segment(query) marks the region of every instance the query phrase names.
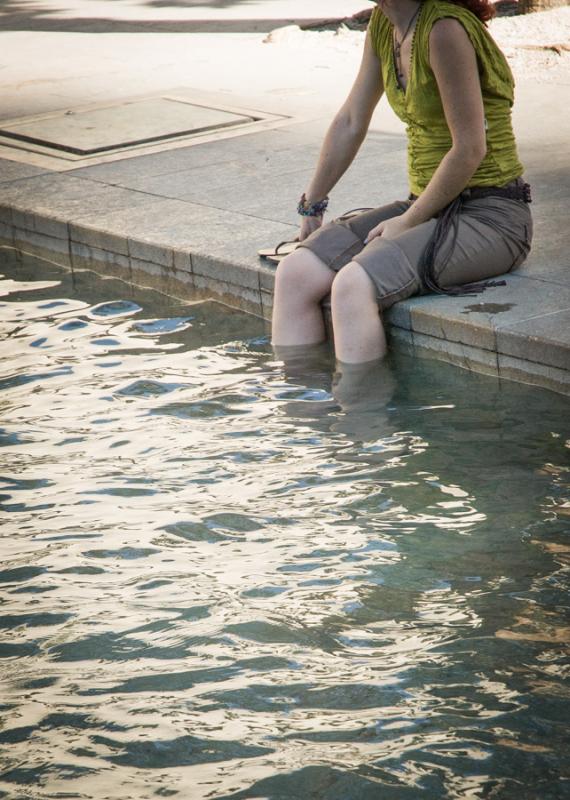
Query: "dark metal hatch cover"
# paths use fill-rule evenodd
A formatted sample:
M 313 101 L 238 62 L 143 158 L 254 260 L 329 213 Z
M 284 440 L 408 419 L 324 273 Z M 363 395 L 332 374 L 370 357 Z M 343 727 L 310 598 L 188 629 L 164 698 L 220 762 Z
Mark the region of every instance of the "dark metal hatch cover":
M 257 117 L 196 104 L 177 98 L 160 97 L 156 98 L 128 101 L 117 105 L 81 110 L 72 110 L 6 123 L 0 130 L 1 137 L 81 156 L 86 156 L 133 147 L 251 123 L 263 119 L 263 115 Z

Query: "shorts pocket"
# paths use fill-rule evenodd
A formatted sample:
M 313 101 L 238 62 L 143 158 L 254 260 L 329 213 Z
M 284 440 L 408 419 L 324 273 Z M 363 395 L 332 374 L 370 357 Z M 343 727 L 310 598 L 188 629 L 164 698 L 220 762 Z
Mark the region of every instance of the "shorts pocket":
M 531 247 L 533 233 L 532 218 L 528 223 L 524 225 L 525 235 L 523 241 L 520 245 L 520 252 L 515 258 L 509 270 L 509 272 L 516 270 L 526 259 L 530 251 Z

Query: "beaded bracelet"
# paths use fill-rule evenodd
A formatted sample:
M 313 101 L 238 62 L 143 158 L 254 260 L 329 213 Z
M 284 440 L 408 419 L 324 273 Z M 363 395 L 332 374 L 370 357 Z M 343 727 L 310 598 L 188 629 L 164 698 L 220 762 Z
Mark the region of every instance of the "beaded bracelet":
M 297 211 L 300 216 L 311 217 L 321 216 L 326 210 L 328 206 L 329 200 L 328 196 L 323 199 L 323 200 L 307 205 L 306 195 L 303 193 L 300 199 L 297 207 Z

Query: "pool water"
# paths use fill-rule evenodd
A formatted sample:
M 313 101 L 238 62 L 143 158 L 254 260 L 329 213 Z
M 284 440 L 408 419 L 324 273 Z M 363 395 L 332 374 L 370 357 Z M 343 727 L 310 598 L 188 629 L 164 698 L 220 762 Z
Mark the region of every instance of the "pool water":
M 262 321 L 211 302 L 181 303 L 84 272 L 71 274 L 8 249 L 0 251 L 1 394 L 0 737 L 0 798 L 180 798 L 187 800 L 428 800 L 486 798 L 542 800 L 570 797 L 569 702 L 570 441 L 568 399 L 533 387 L 498 381 L 425 359 L 396 354 L 366 378 L 336 375 L 326 353 L 309 363 L 281 362 L 272 351 Z

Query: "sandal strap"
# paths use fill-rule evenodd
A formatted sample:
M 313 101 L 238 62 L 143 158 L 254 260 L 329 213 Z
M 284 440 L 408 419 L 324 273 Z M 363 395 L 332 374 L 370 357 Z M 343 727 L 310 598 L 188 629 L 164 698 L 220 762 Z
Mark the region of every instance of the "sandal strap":
M 262 255 L 261 251 L 259 254 L 261 258 L 270 259 L 274 257 L 284 257 L 284 255 L 280 252 L 282 248 L 288 245 L 299 244 L 299 239 L 297 238 L 291 240 L 283 240 L 277 245 L 271 253 L 265 252 Z M 370 207 L 360 207 L 345 212 L 337 219 L 344 219 L 356 214 L 359 213 L 374 210 Z
M 293 244 L 297 244 L 299 241 L 297 237 L 296 239 L 292 240 L 285 240 L 279 243 L 275 248 L 275 255 L 280 255 L 279 251 L 283 246 Z

